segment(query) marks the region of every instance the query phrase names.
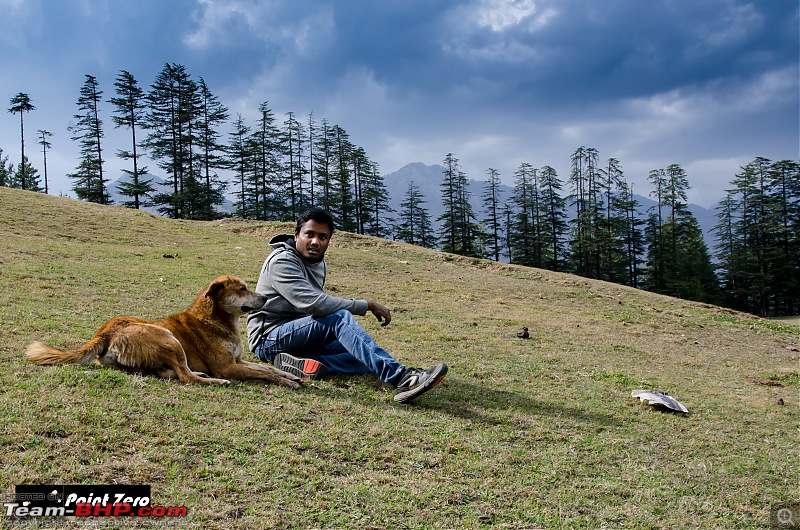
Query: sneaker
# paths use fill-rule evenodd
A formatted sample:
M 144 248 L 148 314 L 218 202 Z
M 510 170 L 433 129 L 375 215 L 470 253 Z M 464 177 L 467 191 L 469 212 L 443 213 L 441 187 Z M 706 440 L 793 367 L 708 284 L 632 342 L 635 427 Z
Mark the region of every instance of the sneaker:
M 327 367 L 319 361 L 308 358 L 301 358 L 295 357 L 286 353 L 278 353 L 272 362 L 277 369 L 287 372 L 303 379 L 317 380 L 323 378 L 328 372 Z
M 407 368 L 400 377 L 396 387 L 396 394 L 393 401 L 400 403 L 407 403 L 429 390 L 442 381 L 448 370 L 447 364 L 442 363 L 427 370 L 423 370 L 418 368 Z

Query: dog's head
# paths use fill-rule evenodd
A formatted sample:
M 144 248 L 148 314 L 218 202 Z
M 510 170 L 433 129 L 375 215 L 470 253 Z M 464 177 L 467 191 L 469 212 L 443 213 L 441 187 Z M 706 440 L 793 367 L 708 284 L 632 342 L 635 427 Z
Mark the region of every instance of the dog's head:
M 231 276 L 220 276 L 211 283 L 201 295 L 203 297 L 212 300 L 215 306 L 232 315 L 239 316 L 260 309 L 267 302 L 267 297 L 250 290 L 245 282 L 238 278 Z

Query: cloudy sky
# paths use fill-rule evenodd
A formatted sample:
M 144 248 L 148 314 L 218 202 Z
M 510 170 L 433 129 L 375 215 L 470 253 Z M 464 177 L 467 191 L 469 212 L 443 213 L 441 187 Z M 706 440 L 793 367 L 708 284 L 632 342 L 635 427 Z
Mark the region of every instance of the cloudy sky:
M 97 77 L 106 98 L 112 96 L 114 79 L 120 70 L 128 70 L 147 88 L 166 62 L 183 64 L 193 77 L 201 77 L 229 109 L 255 122 L 258 104 L 265 100 L 282 120 L 288 111 L 341 125 L 386 175 L 411 162 L 440 163 L 447 153 L 454 153 L 468 177 L 482 180 L 491 166 L 510 184 L 520 162 L 553 166 L 564 181 L 569 177 L 569 155 L 581 146 L 598 148 L 601 160 L 616 157 L 638 193 L 648 193 L 647 173 L 675 162 L 687 169 L 691 185 L 690 200 L 705 207 L 714 204 L 739 168 L 757 156 L 798 160 L 799 38 L 798 2 L 792 0 L 235 0 L 0 0 L 0 98 L 6 110 L 16 92 L 28 93 L 37 110 L 25 115 L 26 152 L 42 174 L 42 155 L 35 141 L 38 128 L 54 133 L 47 164 L 53 193 L 72 194 L 66 174 L 77 165 L 78 147 L 67 132 L 86 73 Z M 115 177 L 123 165 L 112 153 L 127 147 L 127 134 L 113 130 L 109 105 L 104 107 L 106 165 Z M 13 163 L 19 161 L 19 116 L 1 112 L 0 147 Z

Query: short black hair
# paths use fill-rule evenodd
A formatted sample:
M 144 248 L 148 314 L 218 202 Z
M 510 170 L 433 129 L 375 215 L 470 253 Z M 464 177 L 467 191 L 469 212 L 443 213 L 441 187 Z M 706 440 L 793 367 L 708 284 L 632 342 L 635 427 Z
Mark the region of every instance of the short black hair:
M 295 231 L 295 235 L 299 234 L 304 224 L 310 220 L 313 220 L 319 223 L 323 223 L 328 225 L 330 229 L 330 234 L 332 237 L 334 230 L 334 222 L 331 216 L 323 208 L 313 207 L 304 212 L 298 217 Z

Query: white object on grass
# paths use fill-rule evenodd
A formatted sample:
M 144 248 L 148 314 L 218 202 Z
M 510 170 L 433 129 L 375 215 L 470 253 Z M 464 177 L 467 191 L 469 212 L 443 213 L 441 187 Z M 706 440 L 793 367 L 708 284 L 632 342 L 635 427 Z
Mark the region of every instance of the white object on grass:
M 643 402 L 653 406 L 660 406 L 670 410 L 684 413 L 688 413 L 688 409 L 678 401 L 667 393 L 653 390 L 635 390 L 631 393 L 632 397 L 638 397 Z

